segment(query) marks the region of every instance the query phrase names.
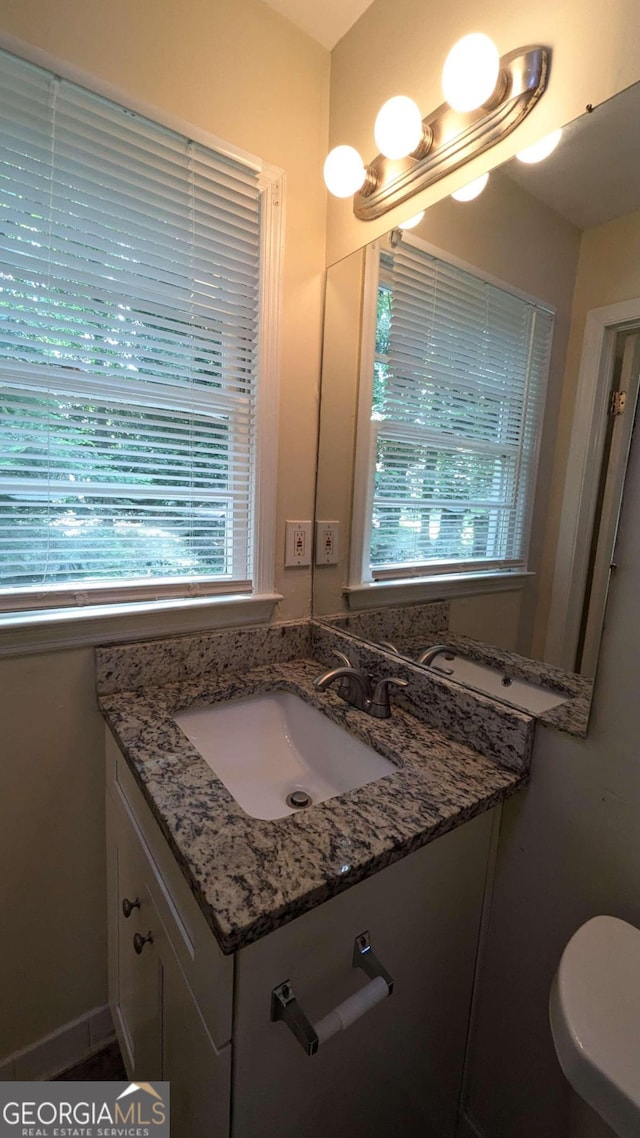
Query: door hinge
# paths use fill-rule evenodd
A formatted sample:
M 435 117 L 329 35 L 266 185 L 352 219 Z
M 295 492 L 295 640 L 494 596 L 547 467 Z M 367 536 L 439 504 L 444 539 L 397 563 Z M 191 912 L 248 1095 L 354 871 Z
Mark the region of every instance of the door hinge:
M 613 391 L 610 398 L 609 411 L 609 416 L 615 416 L 623 414 L 625 410 L 627 398 L 626 392 L 622 391 Z

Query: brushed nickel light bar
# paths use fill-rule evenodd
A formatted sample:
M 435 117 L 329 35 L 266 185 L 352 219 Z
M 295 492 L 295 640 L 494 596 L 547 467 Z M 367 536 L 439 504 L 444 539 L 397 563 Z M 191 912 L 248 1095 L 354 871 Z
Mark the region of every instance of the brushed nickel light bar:
M 340 197 L 352 196 L 355 217 L 366 221 L 376 219 L 467 163 L 506 137 L 529 115 L 547 87 L 551 54 L 548 48 L 538 45 L 517 49 L 500 57 L 492 41 L 481 33 L 473 33 L 458 42 L 449 54 L 443 72 L 443 88 L 447 101 L 420 121 L 420 112 L 413 100 L 397 95 L 383 106 L 376 121 L 375 137 L 382 152 L 366 166 L 355 149 L 349 146 L 340 146 L 331 151 L 325 164 L 325 180 L 330 191 Z M 556 145 L 560 132 L 550 137 L 547 153 Z M 522 154 L 524 162 L 539 159 Z
M 494 93 L 485 104 L 474 110 L 463 112 L 455 111 L 446 102 L 423 119 L 424 138 L 432 138 L 426 153 L 410 154 L 402 159 L 389 159 L 380 154 L 368 165 L 365 185 L 354 196 L 353 211 L 360 220 L 374 220 L 465 164 L 508 136 L 530 113 L 546 89 L 548 78 L 550 54 L 547 48 L 536 46 L 511 52 L 500 59 L 500 75 Z M 421 151 L 425 149 L 426 143 L 421 143 Z

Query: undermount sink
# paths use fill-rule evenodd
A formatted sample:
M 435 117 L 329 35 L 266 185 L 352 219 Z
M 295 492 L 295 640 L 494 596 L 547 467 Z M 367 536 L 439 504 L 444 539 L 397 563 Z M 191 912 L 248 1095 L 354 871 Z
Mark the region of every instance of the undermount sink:
M 568 697 L 547 687 L 528 681 L 511 678 L 503 668 L 481 664 L 465 657 L 448 653 L 443 651 L 433 658 L 430 666 L 454 680 L 492 697 L 505 701 L 532 714 L 541 714 L 565 702 Z
M 173 717 L 183 732 L 247 814 L 257 818 L 271 820 L 281 818 L 350 790 L 363 786 L 396 771 L 393 764 L 329 719 L 321 712 L 290 692 L 276 691 L 223 704 L 186 710 Z

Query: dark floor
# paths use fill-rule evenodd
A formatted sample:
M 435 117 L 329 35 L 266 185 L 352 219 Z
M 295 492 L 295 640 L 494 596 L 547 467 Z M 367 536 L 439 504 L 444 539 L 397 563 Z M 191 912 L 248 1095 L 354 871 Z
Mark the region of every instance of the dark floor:
M 118 1043 L 115 1041 L 101 1051 L 57 1076 L 56 1081 L 127 1081 L 127 1076 L 122 1059 Z

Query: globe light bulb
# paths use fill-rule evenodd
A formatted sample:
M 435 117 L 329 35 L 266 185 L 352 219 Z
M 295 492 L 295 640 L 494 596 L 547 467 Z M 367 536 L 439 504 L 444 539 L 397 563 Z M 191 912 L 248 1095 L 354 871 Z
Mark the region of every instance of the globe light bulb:
M 489 178 L 489 174 L 485 173 L 478 178 L 451 194 L 451 197 L 460 202 L 468 202 L 480 195 L 486 186 Z
M 329 191 L 336 197 L 344 198 L 354 195 L 363 185 L 366 178 L 366 169 L 357 149 L 347 145 L 340 145 L 331 150 L 324 163 L 324 181 Z
M 390 159 L 397 159 L 405 157 L 418 147 L 423 135 L 422 118 L 418 105 L 409 97 L 400 95 L 389 99 L 378 112 L 374 128 L 375 141 L 381 154 Z
M 500 69 L 500 63 L 498 49 L 491 39 L 482 33 L 470 33 L 457 42 L 449 53 L 445 62 L 442 75 L 442 86 L 445 99 L 454 110 L 461 112 L 473 110 L 485 103 L 495 89 Z
M 542 161 L 550 155 L 555 149 L 560 141 L 562 134 L 562 129 L 558 129 L 516 155 L 521 162 L 528 164 L 533 164 Z
M 420 224 L 425 215 L 425 210 L 421 211 L 404 222 L 399 224 L 399 229 L 408 230 L 413 228 Z

